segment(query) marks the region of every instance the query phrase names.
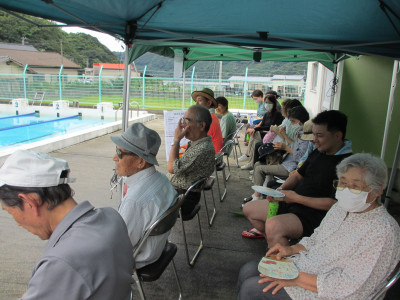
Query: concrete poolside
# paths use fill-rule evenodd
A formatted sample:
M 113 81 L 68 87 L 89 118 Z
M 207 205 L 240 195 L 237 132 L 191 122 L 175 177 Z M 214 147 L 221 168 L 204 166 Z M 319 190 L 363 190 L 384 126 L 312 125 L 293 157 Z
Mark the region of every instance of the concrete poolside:
M 240 267 L 249 260 L 260 257 L 264 254 L 266 246 L 265 240 L 248 240 L 241 237 L 240 232 L 249 227 L 248 221 L 243 217 L 236 215 L 232 212 L 238 211 L 243 198 L 249 195 L 251 183 L 248 179 L 249 173 L 236 167 L 231 158 L 231 177 L 227 183 L 228 193 L 225 200 L 222 204 L 217 199 L 217 215 L 211 229 L 207 224 L 203 201 L 200 215 L 205 246 L 194 268 L 190 268 L 186 262 L 181 231 L 181 224 L 177 222 L 169 239 L 178 245 L 178 251 L 175 261 L 183 292 L 183 299 L 235 299 L 237 275 Z M 79 202 L 88 200 L 97 207 L 106 206 L 117 208 L 119 201 L 119 196 L 115 194 L 110 201 L 110 188 L 109 181 L 113 173 L 113 163 L 112 158 L 115 152 L 115 145 L 110 141 L 109 135 L 120 135 L 120 131 L 52 152 L 51 155 L 65 159 L 69 162 L 72 176 L 77 178 L 76 182 L 71 185 L 75 191 L 75 199 Z M 4 211 L 0 209 L 0 300 L 14 300 L 22 295 L 25 291 L 30 278 L 32 269 L 43 252 L 45 242 L 15 224 L 11 216 Z M 170 266 L 157 282 L 143 284 L 148 299 L 177 299 L 175 280 Z M 185 223 L 191 250 L 195 251 L 198 240 L 197 222 L 195 219 Z M 164 138 L 164 128 L 162 116 L 157 114 L 157 119 L 146 123 L 146 126 L 156 130 Z M 157 169 L 166 174 L 165 145 L 163 141 L 158 158 L 160 165 Z M 207 197 L 210 209 L 211 197 L 208 191 Z M 218 191 L 214 186 L 214 195 L 218 196 Z

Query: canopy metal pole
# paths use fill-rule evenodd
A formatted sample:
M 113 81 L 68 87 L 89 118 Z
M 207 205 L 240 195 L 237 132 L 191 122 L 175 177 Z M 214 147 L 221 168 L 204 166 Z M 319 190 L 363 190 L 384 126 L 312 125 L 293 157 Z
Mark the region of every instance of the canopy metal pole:
M 245 78 L 243 92 L 244 90 L 243 105 L 243 110 L 245 110 L 246 102 L 247 86 L 247 79 L 248 73 L 248 69 L 246 66 Z
M 192 71 L 191 82 L 191 96 L 193 92 L 193 85 L 194 81 L 193 83 L 195 71 L 195 66 L 194 66 Z M 190 97 L 190 105 L 192 105 L 192 97 Z
M 390 201 L 392 190 L 396 176 L 400 153 L 400 134 L 396 150 L 394 159 L 391 173 L 389 181 L 386 192 L 384 206 L 385 207 L 387 208 Z
M 394 62 L 392 79 L 390 93 L 388 106 L 386 120 L 384 133 L 381 152 L 381 158 L 384 159 L 385 155 L 386 148 L 388 135 L 389 128 L 389 124 L 390 122 L 394 104 L 394 95 L 396 88 L 397 75 L 399 68 L 399 62 L 400 61 L 396 60 Z
M 185 70 L 183 70 L 182 87 L 182 110 L 185 110 Z
M 336 87 L 337 80 L 337 76 L 338 60 L 337 62 L 338 55 L 339 54 L 335 53 L 335 61 L 333 65 L 333 82 L 334 80 L 331 94 L 330 105 L 330 110 L 332 110 L 334 106 L 334 98 L 336 94 L 337 85 Z
M 145 106 L 145 81 L 147 66 L 146 64 L 143 72 L 142 81 L 142 108 L 146 107 Z
M 124 70 L 124 75 L 123 96 L 123 105 L 122 126 L 122 132 L 125 132 L 128 127 L 128 122 L 129 102 L 129 96 L 128 89 L 129 81 L 128 77 L 129 59 L 129 44 L 126 44 L 125 47 Z
M 101 69 L 100 67 L 98 78 L 99 82 L 99 103 L 101 103 L 102 90 L 101 85 L 101 76 L 103 68 L 103 65 L 101 65 Z

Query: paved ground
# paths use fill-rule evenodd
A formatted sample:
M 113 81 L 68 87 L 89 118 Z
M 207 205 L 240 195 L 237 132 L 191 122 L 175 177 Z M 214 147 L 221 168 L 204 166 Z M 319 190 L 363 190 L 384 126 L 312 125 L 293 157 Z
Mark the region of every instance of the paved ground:
M 250 193 L 249 173 L 236 167 L 231 159 L 232 174 L 228 184 L 228 194 L 224 203 L 217 202 L 217 215 L 213 226 L 209 228 L 207 224 L 203 204 L 200 216 L 202 224 L 205 246 L 194 269 L 188 266 L 185 259 L 180 223 L 176 224 L 169 239 L 178 244 L 178 251 L 175 260 L 185 299 L 235 299 L 237 274 L 241 265 L 251 259 L 261 257 L 264 253 L 267 244 L 262 240 L 246 240 L 241 237 L 240 232 L 249 227 L 249 223 L 243 217 L 233 214 L 240 206 L 242 199 Z M 75 192 L 75 199 L 79 202 L 87 199 L 96 206 L 111 206 L 116 208 L 119 202 L 117 194 L 110 200 L 109 181 L 113 173 L 113 163 L 112 158 L 116 149 L 108 135 L 50 153 L 53 155 L 67 160 L 70 164 L 72 176 L 77 178 L 76 183 L 71 184 Z M 25 291 L 31 275 L 31 270 L 43 251 L 45 242 L 16 225 L 11 216 L 0 209 L 0 300 L 14 300 Z M 169 267 L 165 273 L 157 282 L 145 284 L 144 287 L 149 299 L 176 299 L 175 281 L 172 272 Z M 196 222 L 186 222 L 189 241 L 192 245 L 192 250 L 196 250 L 194 245 L 198 242 Z M 145 124 L 158 131 L 163 138 L 163 119 L 158 119 Z M 166 173 L 165 150 L 164 142 L 159 152 L 160 171 Z M 214 187 L 214 194 L 218 195 L 217 191 Z M 212 199 L 208 196 L 209 204 Z M 119 131 L 112 135 L 119 135 Z
M 265 253 L 266 244 L 265 240 L 249 240 L 241 238 L 240 231 L 249 228 L 249 222 L 243 217 L 232 214 L 239 209 L 242 199 L 251 193 L 250 187 L 251 183 L 248 179 L 249 173 L 236 167 L 231 159 L 232 174 L 228 184 L 228 192 L 227 199 L 222 203 L 217 202 L 217 214 L 213 227 L 208 227 L 203 204 L 200 216 L 202 224 L 205 246 L 194 268 L 190 268 L 186 263 L 181 232 L 181 227 L 179 221 L 175 226 L 169 239 L 178 245 L 178 252 L 175 258 L 176 265 L 182 286 L 184 299 L 236 299 L 236 283 L 239 267 L 249 260 L 260 257 Z M 115 151 L 115 146 L 107 135 L 53 152 L 54 156 L 66 159 L 69 163 L 72 171 L 72 176 L 77 178 L 76 183 L 71 184 L 75 192 L 75 199 L 79 202 L 87 199 L 96 206 L 109 206 L 117 208 L 120 196 L 116 195 L 110 200 L 109 181 L 113 173 L 113 163 L 112 158 Z M 25 291 L 31 275 L 31 270 L 43 251 L 45 242 L 21 228 L 16 226 L 11 216 L 4 211 L 0 210 L 0 300 L 14 300 Z M 148 299 L 177 299 L 175 280 L 169 267 L 162 277 L 154 283 L 145 283 L 144 288 Z M 189 241 L 192 245 L 191 250 L 195 250 L 195 246 L 198 241 L 197 222 L 189 221 L 186 225 Z M 158 119 L 145 124 L 156 131 L 163 137 L 163 120 L 160 115 Z M 160 171 L 166 173 L 165 150 L 163 143 L 159 152 Z M 397 288 L 396 294 L 388 299 L 400 299 L 400 294 Z M 217 191 L 214 187 L 214 194 L 218 195 Z M 119 135 L 119 131 L 112 135 Z

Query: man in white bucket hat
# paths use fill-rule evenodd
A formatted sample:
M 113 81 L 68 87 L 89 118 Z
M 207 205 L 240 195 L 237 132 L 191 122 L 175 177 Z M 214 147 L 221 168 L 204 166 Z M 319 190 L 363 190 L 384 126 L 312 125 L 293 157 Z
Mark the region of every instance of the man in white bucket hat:
M 128 189 L 119 207 L 119 212 L 125 221 L 127 226 L 132 245 L 135 248 L 150 225 L 154 223 L 168 208 L 174 204 L 177 198 L 177 194 L 173 186 L 165 175 L 156 170 L 154 165 L 158 165 L 156 157 L 161 143 L 161 139 L 157 132 L 148 128 L 141 123 L 134 123 L 120 136 L 112 136 L 111 139 L 116 145 L 116 153 L 113 158 L 117 175 L 124 177 L 124 181 L 127 185 Z M 150 236 L 147 240 L 140 253 L 136 256 L 135 263 L 137 268 L 141 268 L 156 261 L 160 257 L 168 238 L 169 232 L 156 236 Z
M 2 208 L 12 215 L 17 224 L 44 240 L 48 240 L 43 256 L 35 266 L 27 291 L 22 298 L 47 300 L 54 299 L 129 299 L 130 293 L 131 272 L 133 267 L 132 246 L 129 239 L 124 221 L 113 208 L 104 208 L 96 209 L 87 201 L 78 204 L 72 197 L 73 193 L 68 183 L 72 181 L 69 176 L 69 164 L 64 160 L 52 157 L 44 153 L 33 152 L 24 150 L 13 153 L 0 169 L 0 196 Z

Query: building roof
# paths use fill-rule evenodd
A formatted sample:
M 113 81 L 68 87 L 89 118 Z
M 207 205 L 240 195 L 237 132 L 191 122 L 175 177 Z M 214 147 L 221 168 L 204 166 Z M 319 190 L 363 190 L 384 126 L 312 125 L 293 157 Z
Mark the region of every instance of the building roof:
M 0 42 L 0 48 L 3 49 L 11 49 L 18 50 L 33 51 L 37 51 L 37 50 L 34 46 L 30 45 L 26 45 L 11 43 L 6 43 Z
M 272 80 L 304 80 L 305 75 L 274 75 L 272 78 Z
M 120 70 L 124 70 L 125 66 L 124 64 L 110 63 L 93 63 L 93 67 L 96 66 L 100 67 L 103 66 L 103 69 L 109 69 Z M 131 66 L 131 69 L 133 69 L 133 66 Z
M 252 76 L 248 76 L 247 79 L 247 81 L 265 82 L 269 82 L 272 81 L 272 77 L 266 77 Z M 245 80 L 245 76 L 233 76 L 228 79 L 230 81 L 243 81 Z
M 66 58 L 57 53 L 53 52 L 30 51 L 22 50 L 4 49 L 0 48 L 0 56 L 8 56 L 21 63 L 25 65 L 27 64 L 31 67 L 59 67 L 62 65 L 66 68 L 73 68 L 80 69 L 81 67 L 77 64 Z

